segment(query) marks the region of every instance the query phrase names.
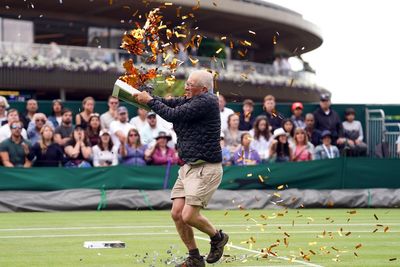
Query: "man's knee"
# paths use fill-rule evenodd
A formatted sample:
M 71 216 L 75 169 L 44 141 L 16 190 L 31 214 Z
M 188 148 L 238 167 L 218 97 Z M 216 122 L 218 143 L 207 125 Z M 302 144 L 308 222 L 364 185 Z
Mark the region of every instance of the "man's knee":
M 184 205 L 184 199 L 175 199 L 173 203 L 173 206 L 171 210 L 171 216 L 174 221 L 181 221 L 182 219 L 182 212 Z
M 198 212 L 197 208 L 191 206 L 187 206 L 187 207 L 183 209 L 182 214 L 182 218 L 183 222 L 184 222 L 189 225 L 193 225 L 193 222 L 194 224 L 198 214 Z

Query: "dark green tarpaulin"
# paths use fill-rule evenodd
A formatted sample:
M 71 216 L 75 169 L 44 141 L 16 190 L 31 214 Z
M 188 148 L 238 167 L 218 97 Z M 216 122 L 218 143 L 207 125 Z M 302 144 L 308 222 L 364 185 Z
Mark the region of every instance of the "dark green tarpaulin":
M 351 189 L 374 188 L 400 188 L 400 159 L 346 158 L 336 159 L 307 162 L 270 164 L 248 167 L 233 166 L 224 168 L 224 175 L 220 189 L 240 190 L 249 189 L 271 189 L 284 184 L 289 188 L 308 189 Z M 81 188 L 86 189 L 132 189 L 155 190 L 163 188 L 166 168 L 153 166 L 143 167 L 133 167 L 117 166 L 115 167 L 78 169 L 66 168 L 33 168 L 29 169 L 17 168 L 0 168 L 0 190 L 24 190 L 47 191 Z M 173 187 L 177 174 L 178 166 L 174 166 L 171 171 L 168 188 Z M 260 181 L 260 175 L 265 182 Z

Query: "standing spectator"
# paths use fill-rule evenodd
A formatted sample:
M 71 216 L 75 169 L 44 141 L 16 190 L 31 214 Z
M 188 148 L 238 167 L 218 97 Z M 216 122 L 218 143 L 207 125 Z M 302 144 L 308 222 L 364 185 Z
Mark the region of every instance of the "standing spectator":
M 48 117 L 48 120 L 52 123 L 54 127 L 58 127 L 62 122 L 62 111 L 64 107 L 63 108 L 63 103 L 61 99 L 56 99 L 52 101 L 52 112 L 51 116 Z
M 280 162 L 287 162 L 292 160 L 292 157 L 293 153 L 288 141 L 288 134 L 283 128 L 279 128 L 274 131 L 274 139 L 270 148 L 270 159 L 271 161 Z
M 273 139 L 271 134 L 269 125 L 267 117 L 263 115 L 259 115 L 256 119 L 254 123 L 254 128 L 249 131 L 251 132 L 249 132 L 253 139 L 251 143 L 251 145 L 252 149 L 256 150 L 258 153 L 260 157 L 263 162 L 268 162 L 269 158 L 269 152 L 271 144 Z
M 124 106 L 119 106 L 117 110 L 118 116 L 118 120 L 111 122 L 110 127 L 110 133 L 112 138 L 113 144 L 119 147 L 120 143 L 125 143 L 127 134 L 128 133 L 130 129 L 135 128 L 128 121 L 128 111 L 126 107 Z
M 291 120 L 291 119 L 286 118 L 282 120 L 282 127 L 288 134 L 288 141 L 290 146 L 293 146 L 294 144 L 294 136 L 295 128 L 294 124 Z
M 233 114 L 235 112 L 231 109 L 226 107 L 226 103 L 225 99 L 223 95 L 219 94 L 218 99 L 219 97 L 219 105 L 221 121 L 221 132 L 223 132 L 227 129 L 228 125 L 228 119 L 229 115 Z
M 119 105 L 119 100 L 118 98 L 113 96 L 109 96 L 108 101 L 108 111 L 104 113 L 100 116 L 101 126 L 102 129 L 109 129 L 112 121 L 116 121 L 118 118 L 118 114 L 117 110 Z
M 118 147 L 114 146 L 110 135 L 107 130 L 102 130 L 100 133 L 100 141 L 94 146 L 93 147 L 93 166 L 95 167 L 114 166 L 118 165 Z
M 140 132 L 147 126 L 149 125 L 147 118 L 148 112 L 147 110 L 140 108 L 138 108 L 137 112 L 137 116 L 133 117 L 130 121 L 130 122 L 134 127 L 136 129 Z
M 361 122 L 355 119 L 356 114 L 354 108 L 347 108 L 345 112 L 345 118 L 346 120 L 342 123 L 345 141 L 345 145 L 349 146 L 349 156 L 366 156 L 367 150 L 367 145 L 363 141 L 363 131 L 362 127 Z
M 119 148 L 119 152 L 122 159 L 122 164 L 129 166 L 142 166 L 146 165 L 145 157 L 145 153 L 147 146 L 142 144 L 140 135 L 137 129 L 133 128 L 128 131 L 126 142 L 122 143 Z
M 322 139 L 322 144 L 316 147 L 315 150 L 315 159 L 327 159 L 338 158 L 340 155 L 338 148 L 336 146 L 332 145 L 332 135 L 330 131 L 328 130 L 324 130 L 321 135 Z
M 330 96 L 326 94 L 322 94 L 320 98 L 320 106 L 314 113 L 315 124 L 315 128 L 322 132 L 325 130 L 330 130 L 332 139 L 332 144 L 335 144 L 339 137 L 343 137 L 342 124 L 339 116 L 336 111 L 332 110 L 330 107 L 331 105 Z M 342 145 L 345 142 L 341 139 L 338 144 Z
M 34 114 L 36 114 L 38 110 L 38 104 L 36 100 L 34 99 L 30 99 L 27 101 L 26 108 L 26 113 L 21 116 L 20 119 L 23 123 L 25 129 L 28 129 L 28 126 L 31 121 L 32 121 Z
M 62 112 L 62 120 L 61 125 L 58 126 L 55 130 L 55 134 L 54 138 L 55 142 L 59 144 L 60 146 L 64 147 L 66 143 L 72 139 L 73 126 L 72 125 L 72 112 L 69 108 L 64 108 Z
M 247 99 L 243 101 L 243 111 L 240 115 L 239 119 L 240 121 L 239 126 L 239 130 L 244 131 L 249 131 L 253 126 L 255 119 L 255 115 L 253 114 L 254 108 L 254 103 L 251 99 Z
M 54 127 L 50 121 L 48 121 L 46 115 L 43 113 L 37 113 L 33 116 L 33 120 L 29 123 L 27 133 L 28 134 L 28 138 L 32 144 L 34 144 L 38 142 L 41 136 L 40 131 L 41 133 L 41 130 L 44 125 L 48 125 L 53 128 L 55 128 Z
M 64 153 L 62 147 L 58 144 L 54 142 L 54 129 L 48 125 L 44 125 L 40 131 L 41 137 L 38 142 L 33 145 L 32 150 L 35 156 L 34 167 L 55 167 L 62 166 L 63 161 L 64 157 Z
M 98 113 L 92 113 L 89 118 L 88 125 L 86 129 L 86 135 L 92 147 L 98 144 L 100 140 L 100 132 L 101 130 L 100 117 Z
M 272 133 L 276 129 L 281 127 L 284 116 L 276 110 L 276 108 L 275 97 L 271 95 L 268 95 L 264 97 L 264 106 L 263 104 L 264 113 L 261 115 L 265 115 L 267 117 Z
M 71 167 L 80 168 L 91 167 L 91 164 L 89 162 L 92 154 L 92 150 L 89 141 L 85 135 L 85 131 L 81 125 L 76 125 L 73 132 L 72 137 L 70 141 L 66 143 L 64 150 L 66 157 L 67 163 L 66 161 L 65 167 Z
M 257 152 L 256 150 L 252 149 L 250 145 L 251 143 L 251 135 L 246 132 L 241 135 L 241 145 L 234 155 L 233 160 L 234 165 L 245 166 L 252 165 L 256 165 L 260 163 L 261 161 L 260 157 Z
M 146 160 L 151 162 L 152 165 L 167 165 L 168 163 L 173 164 L 177 164 L 179 159 L 178 158 L 176 152 L 173 148 L 169 148 L 167 145 L 168 141 L 172 140 L 171 136 L 167 135 L 166 132 L 159 132 L 159 134 L 156 138 L 156 144 L 145 151 L 145 158 Z
M 9 107 L 9 105 L 6 98 L 2 96 L 0 96 L 0 127 L 4 124 L 8 123 L 7 122 L 7 110 Z
M 308 140 L 307 134 L 303 128 L 296 128 L 295 132 L 294 143 L 294 147 L 292 148 L 293 152 L 293 161 L 309 161 L 314 159 L 314 147 Z
M 222 165 L 225 166 L 231 166 L 232 164 L 232 158 L 231 153 L 227 147 L 225 145 L 224 139 L 224 135 L 225 134 L 221 133 L 220 146 L 221 146 L 222 156 Z
M 302 116 L 303 108 L 303 104 L 300 102 L 296 102 L 292 104 L 291 110 L 293 114 L 291 117 L 291 119 L 294 124 L 296 128 L 305 128 L 305 126 L 304 117 Z
M 22 122 L 18 121 L 13 121 L 9 127 L 11 130 L 11 137 L 7 139 L 0 143 L 0 157 L 2 162 L 5 167 L 23 167 L 27 168 L 32 166 L 32 160 L 34 159 L 34 155 L 31 150 L 31 145 L 29 141 L 23 138 L 21 134 L 23 127 Z
M 85 97 L 82 102 L 82 112 L 76 115 L 75 120 L 76 125 L 81 125 L 83 129 L 86 129 L 87 128 L 89 119 L 91 114 L 94 113 L 95 102 L 94 98 L 89 96 L 90 97 Z
M 306 125 L 305 129 L 307 134 L 308 139 L 314 146 L 314 147 L 318 146 L 321 142 L 321 131 L 318 131 L 320 130 L 314 128 L 315 121 L 314 119 L 314 115 L 311 113 L 307 113 L 305 117 L 305 125 Z
M 144 126 L 144 127 L 140 133 L 140 135 L 144 144 L 150 147 L 154 145 L 155 138 L 159 135 L 160 132 L 169 132 L 158 122 L 158 118 L 155 113 L 151 111 L 147 115 L 147 117 L 148 125 Z M 168 140 L 172 140 L 172 138 L 170 135 L 171 139 Z
M 7 114 L 7 123 L 0 127 L 0 142 L 4 141 L 6 139 L 11 137 L 12 130 L 11 132 L 10 127 L 10 126 L 12 122 L 19 121 L 19 114 L 17 110 L 15 109 L 10 109 Z M 27 133 L 24 127 L 21 131 L 21 134 L 24 139 L 27 139 Z
M 225 143 L 232 155 L 239 147 L 241 143 L 241 136 L 243 132 L 239 130 L 239 116 L 235 113 L 234 113 L 228 116 L 228 127 L 224 132 L 224 137 Z

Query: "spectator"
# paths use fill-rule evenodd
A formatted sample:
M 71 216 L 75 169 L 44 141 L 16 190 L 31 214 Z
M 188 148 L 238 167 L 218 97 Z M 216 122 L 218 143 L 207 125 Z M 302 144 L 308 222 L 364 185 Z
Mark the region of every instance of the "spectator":
M 314 146 L 308 140 L 308 138 L 306 132 L 303 128 L 296 128 L 295 133 L 294 141 L 294 145 L 292 149 L 293 153 L 293 157 L 292 161 L 309 161 L 314 159 Z
M 81 125 L 76 125 L 72 134 L 72 139 L 66 143 L 64 150 L 66 157 L 67 162 L 66 162 L 65 166 L 68 167 L 80 168 L 91 167 L 91 165 L 89 162 L 92 152 L 91 146 L 86 136 L 85 135 L 85 131 Z
M 305 117 L 305 125 L 306 125 L 305 129 L 307 134 L 308 139 L 314 146 L 314 147 L 318 146 L 321 142 L 321 131 L 318 131 L 320 130 L 314 128 L 314 122 L 315 124 L 314 115 L 311 113 L 307 113 Z
M 0 127 L 0 142 L 4 141 L 6 139 L 11 137 L 12 130 L 11 132 L 10 127 L 10 126 L 12 122 L 19 121 L 19 114 L 17 110 L 15 109 L 10 109 L 7 114 L 7 123 Z M 27 139 L 27 133 L 25 129 L 23 128 L 21 132 L 23 139 Z
M 273 133 L 276 129 L 281 127 L 284 116 L 275 109 L 276 108 L 275 97 L 271 95 L 268 95 L 264 97 L 264 106 L 263 104 L 264 113 L 261 115 L 265 115 L 267 117 L 269 124 L 271 126 L 271 130 Z
M 21 134 L 23 127 L 22 122 L 18 121 L 13 121 L 9 127 L 11 130 L 11 136 L 0 143 L 0 157 L 2 162 L 5 167 L 23 167 L 27 168 L 32 166 L 32 160 L 35 158 L 31 150 L 31 145 L 29 141 L 23 138 Z
M 322 144 L 316 147 L 315 150 L 315 159 L 327 159 L 338 158 L 340 155 L 339 151 L 337 147 L 331 144 L 332 140 L 332 135 L 330 131 L 328 130 L 324 130 L 321 135 L 322 139 Z
M 283 128 L 279 128 L 274 131 L 274 139 L 271 145 L 270 150 L 270 159 L 271 161 L 280 162 L 287 162 L 292 160 L 292 157 L 293 153 L 288 141 L 288 135 L 289 135 Z
M 119 150 L 120 155 L 122 159 L 122 163 L 123 165 L 134 166 L 142 166 L 146 165 L 145 156 L 145 152 L 147 148 L 147 146 L 142 144 L 140 135 L 137 129 L 133 128 L 128 131 L 126 142 L 120 145 Z
M 148 121 L 147 120 L 148 111 L 144 109 L 140 108 L 138 108 L 137 112 L 137 116 L 133 117 L 130 121 L 130 125 L 131 123 L 134 127 L 136 129 L 140 132 L 147 126 L 149 125 Z
M 114 146 L 110 135 L 107 130 L 102 130 L 100 133 L 100 141 L 94 146 L 93 147 L 93 166 L 95 167 L 114 166 L 118 165 L 118 147 Z
M 226 107 L 226 103 L 225 99 L 223 95 L 219 94 L 219 105 L 221 120 L 221 132 L 224 132 L 228 127 L 228 119 L 229 115 L 233 114 L 235 112 L 231 109 Z
M 235 113 L 234 113 L 228 116 L 228 127 L 224 132 L 224 137 L 225 143 L 227 147 L 230 151 L 233 156 L 235 152 L 239 147 L 241 143 L 241 136 L 243 132 L 239 130 L 239 116 Z
M 62 122 L 62 116 L 63 104 L 61 99 L 57 99 L 52 101 L 52 112 L 51 116 L 48 117 L 48 120 L 52 123 L 54 127 L 58 127 Z
M 32 144 L 34 144 L 38 142 L 41 136 L 40 131 L 41 133 L 41 130 L 44 125 L 48 125 L 53 128 L 55 128 L 54 127 L 50 121 L 48 121 L 46 115 L 43 113 L 37 113 L 33 116 L 33 120 L 29 123 L 27 133 L 28 134 L 28 138 Z
M 345 141 L 345 146 L 349 147 L 349 156 L 366 156 L 367 152 L 367 145 L 363 141 L 363 131 L 362 127 L 361 122 L 355 119 L 356 114 L 354 108 L 347 108 L 345 112 L 345 118 L 346 120 L 342 123 Z
M 20 119 L 23 123 L 25 129 L 29 129 L 28 128 L 29 123 L 32 121 L 34 115 L 38 110 L 38 104 L 36 100 L 34 99 L 30 99 L 27 101 L 26 108 L 26 113 L 20 117 Z
M 315 124 L 315 128 L 321 131 L 328 130 L 331 132 L 332 144 L 336 144 L 338 138 L 343 136 L 342 128 L 342 124 L 339 116 L 336 111 L 335 111 L 330 108 L 331 104 L 330 100 L 330 96 L 326 94 L 322 94 L 320 98 L 320 106 L 314 113 Z M 344 140 L 341 139 L 339 142 L 340 145 L 344 143 Z
M 154 146 L 155 142 L 155 137 L 157 137 L 161 131 L 164 132 L 169 132 L 158 122 L 158 118 L 155 113 L 151 111 L 152 112 L 148 112 L 147 117 L 147 119 L 148 125 L 145 126 L 140 133 L 140 135 L 144 144 L 150 147 L 150 146 Z M 172 138 L 170 135 L 171 139 L 168 140 L 172 140 Z
M 116 121 L 111 122 L 110 127 L 110 133 L 112 138 L 113 144 L 119 147 L 120 143 L 125 143 L 127 134 L 128 133 L 130 129 L 135 128 L 128 121 L 128 111 L 126 107 L 125 106 L 121 106 L 117 108 L 118 118 Z
M 44 125 L 41 129 L 40 133 L 41 137 L 38 142 L 33 145 L 32 150 L 35 156 L 34 167 L 55 167 L 62 166 L 64 158 L 64 153 L 62 147 L 58 144 L 54 142 L 54 129 L 48 125 Z
M 235 153 L 233 159 L 234 165 L 245 166 L 252 165 L 256 165 L 260 163 L 261 161 L 260 157 L 256 150 L 252 149 L 250 145 L 252 139 L 250 134 L 246 132 L 241 135 L 241 145 L 239 148 Z
M 400 135 L 399 135 L 396 142 L 397 146 L 397 153 L 400 157 Z
M 179 159 L 178 158 L 176 152 L 173 148 L 169 148 L 167 145 L 168 141 L 172 140 L 171 139 L 171 136 L 167 135 L 166 132 L 159 132 L 158 136 L 154 139 L 156 139 L 156 144 L 145 151 L 145 158 L 146 160 L 151 162 L 152 165 L 165 165 L 169 163 L 172 164 L 177 164 Z
M 269 158 L 269 152 L 271 144 L 273 139 L 271 134 L 269 125 L 267 117 L 263 115 L 259 115 L 256 119 L 254 123 L 254 128 L 249 131 L 251 132 L 249 132 L 253 139 L 251 143 L 251 145 L 252 149 L 256 150 L 258 153 L 260 157 L 263 162 L 268 162 Z
M 252 129 L 255 119 L 255 115 L 253 114 L 254 108 L 254 103 L 251 99 L 247 99 L 243 101 L 243 111 L 240 115 L 239 119 L 240 121 L 239 126 L 239 130 L 244 131 L 248 131 L 251 129 Z
M 69 108 L 64 108 L 62 112 L 62 120 L 61 125 L 58 126 L 55 130 L 54 140 L 57 143 L 62 147 L 64 147 L 66 143 L 72 139 L 73 126 L 72 125 L 72 112 Z
M 2 96 L 0 96 L 0 127 L 4 124 L 8 123 L 7 122 L 7 110 L 9 107 L 9 105 L 6 98 Z
M 291 119 L 294 124 L 295 128 L 305 128 L 305 126 L 304 117 L 302 116 L 303 108 L 303 104 L 300 102 L 296 102 L 292 104 L 291 110 L 293 114 L 291 117 Z
M 118 118 L 118 114 L 117 110 L 119 105 L 119 100 L 118 98 L 113 96 L 109 96 L 108 101 L 108 111 L 104 113 L 100 116 L 101 126 L 102 129 L 109 129 L 112 121 L 116 121 Z
M 231 153 L 227 147 L 225 145 L 224 139 L 224 135 L 225 134 L 221 133 L 220 146 L 221 146 L 222 156 L 222 165 L 224 166 L 228 166 L 232 165 L 232 160 Z
M 98 144 L 100 140 L 100 132 L 101 130 L 100 117 L 98 113 L 92 113 L 89 118 L 88 125 L 86 129 L 86 135 L 92 147 Z
M 82 102 L 82 107 L 83 111 L 76 115 L 75 120 L 76 125 L 81 125 L 83 129 L 86 129 L 88 125 L 89 119 L 91 114 L 94 113 L 95 102 L 94 98 L 89 96 L 90 97 L 85 97 Z
M 294 124 L 291 120 L 291 119 L 286 118 L 282 120 L 282 127 L 288 134 L 288 141 L 290 146 L 294 146 L 294 136 L 295 128 Z

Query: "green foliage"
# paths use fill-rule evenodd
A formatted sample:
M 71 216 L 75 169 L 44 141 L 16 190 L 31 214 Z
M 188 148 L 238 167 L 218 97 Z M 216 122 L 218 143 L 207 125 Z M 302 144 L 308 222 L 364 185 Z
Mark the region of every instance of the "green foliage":
M 170 87 L 165 81 L 165 77 L 159 77 L 155 79 L 154 84 L 154 93 L 155 95 L 164 97 L 165 95 L 170 94 L 173 96 L 182 96 L 184 93 L 184 86 L 185 82 L 186 81 L 177 79 Z

